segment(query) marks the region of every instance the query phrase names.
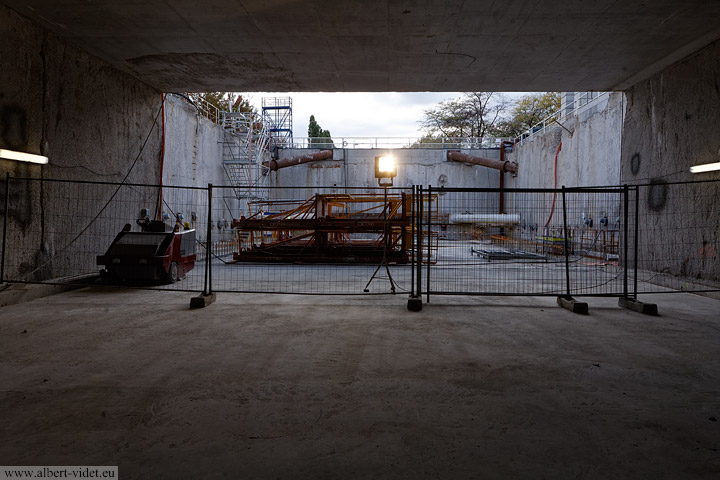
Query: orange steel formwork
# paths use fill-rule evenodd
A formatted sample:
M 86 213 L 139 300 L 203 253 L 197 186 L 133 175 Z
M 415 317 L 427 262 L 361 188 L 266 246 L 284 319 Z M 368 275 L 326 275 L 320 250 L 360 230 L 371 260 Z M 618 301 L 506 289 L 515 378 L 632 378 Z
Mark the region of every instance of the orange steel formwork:
M 237 231 L 239 251 L 234 254 L 234 261 L 239 262 L 360 263 L 377 263 L 382 261 L 384 252 L 389 263 L 407 263 L 412 240 L 411 221 L 412 196 L 404 193 L 372 194 L 317 194 L 306 200 L 257 201 L 248 203 L 249 216 L 234 220 L 231 225 Z

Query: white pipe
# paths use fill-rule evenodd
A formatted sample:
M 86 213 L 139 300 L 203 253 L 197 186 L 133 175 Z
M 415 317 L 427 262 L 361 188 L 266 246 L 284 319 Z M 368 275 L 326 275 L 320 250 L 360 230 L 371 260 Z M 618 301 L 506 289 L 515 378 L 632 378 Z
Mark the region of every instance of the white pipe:
M 451 214 L 449 217 L 449 224 L 478 224 L 482 223 L 489 224 L 519 224 L 520 220 L 520 214 Z

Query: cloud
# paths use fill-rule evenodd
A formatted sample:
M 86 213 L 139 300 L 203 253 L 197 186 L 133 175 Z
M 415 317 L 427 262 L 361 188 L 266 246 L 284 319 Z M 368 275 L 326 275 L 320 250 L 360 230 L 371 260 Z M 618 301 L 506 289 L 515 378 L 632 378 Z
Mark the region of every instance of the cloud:
M 389 92 L 381 93 L 359 92 L 350 93 L 342 92 L 305 92 L 299 93 L 255 92 L 246 95 L 260 112 L 263 97 L 291 97 L 293 109 L 293 133 L 296 138 L 306 137 L 309 117 L 313 114 L 321 127 L 330 131 L 334 139 L 344 137 L 398 137 L 415 138 L 421 136 L 418 121 L 422 119 L 423 111 L 433 107 L 442 101 L 460 97 L 463 92 Z

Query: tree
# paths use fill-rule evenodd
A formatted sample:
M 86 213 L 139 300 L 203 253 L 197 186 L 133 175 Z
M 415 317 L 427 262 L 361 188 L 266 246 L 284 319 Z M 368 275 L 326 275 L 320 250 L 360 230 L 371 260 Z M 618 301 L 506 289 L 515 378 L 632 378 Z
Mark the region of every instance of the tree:
M 334 143 L 332 140 L 331 135 L 329 130 L 323 130 L 317 122 L 313 114 L 309 117 L 308 130 L 308 146 L 315 148 L 334 148 Z
M 242 96 L 232 92 L 206 92 L 200 93 L 189 94 L 190 98 L 198 109 L 208 118 L 216 123 L 222 123 L 222 112 L 234 112 L 251 113 L 257 116 L 257 112 L 248 99 Z
M 241 95 L 231 92 L 206 92 L 198 95 L 199 98 L 212 105 L 221 111 L 249 113 L 257 113 L 255 109 L 247 98 L 245 98 Z
M 496 124 L 508 107 L 508 102 L 503 95 L 493 92 L 470 92 L 457 99 L 447 100 L 439 103 L 436 107 L 423 111 L 424 117 L 419 123 L 422 129 L 430 136 L 455 137 L 484 137 Z
M 547 118 L 561 108 L 561 98 L 559 93 L 553 92 L 527 94 L 520 98 L 512 109 L 512 115 L 509 119 L 499 122 L 492 131 L 494 135 L 500 137 L 515 137 L 519 136 Z
M 465 94 L 463 106 L 465 110 L 467 120 L 471 128 L 470 137 L 484 137 L 493 127 L 507 109 L 508 105 L 507 99 L 501 94 L 490 92 L 473 92 Z

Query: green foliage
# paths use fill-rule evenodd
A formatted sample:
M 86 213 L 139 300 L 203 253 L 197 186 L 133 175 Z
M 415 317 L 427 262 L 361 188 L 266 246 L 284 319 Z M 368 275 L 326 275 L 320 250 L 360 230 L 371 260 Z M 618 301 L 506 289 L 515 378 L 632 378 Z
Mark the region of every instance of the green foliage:
M 201 99 L 214 106 L 221 111 L 251 113 L 256 113 L 255 109 L 247 98 L 232 92 L 206 92 L 198 95 Z
M 314 115 L 311 115 L 309 119 L 308 130 L 308 138 L 315 138 L 320 137 L 323 131 L 319 125 L 316 121 Z
M 455 149 L 462 148 L 461 143 L 453 143 L 449 142 L 447 138 L 445 138 L 441 135 L 436 136 L 428 134 L 423 136 L 419 139 L 405 148 L 437 148 L 436 145 L 443 145 L 444 148 Z
M 423 136 L 419 139 L 413 143 L 407 146 L 407 148 L 428 148 L 432 145 L 439 144 L 443 142 L 442 136 L 436 136 L 428 134 Z
M 323 130 L 317 122 L 313 114 L 309 119 L 308 127 L 309 147 L 316 148 L 323 148 L 327 149 L 334 148 L 334 143 L 332 140 L 331 135 L 329 130 Z
M 492 92 L 469 92 L 458 98 L 441 102 L 435 107 L 424 111 L 424 118 L 419 122 L 422 130 L 426 132 L 425 138 L 482 137 L 489 135 L 497 137 L 517 137 L 560 109 L 560 94 L 553 92 L 536 93 L 524 95 L 513 104 L 500 94 Z M 510 116 L 505 115 L 510 109 Z M 417 143 L 430 143 L 421 141 Z
M 553 92 L 526 94 L 518 100 L 512 110 L 512 116 L 508 119 L 499 122 L 492 131 L 492 134 L 499 137 L 516 137 L 529 130 L 534 126 L 541 122 L 561 108 L 561 97 L 559 93 Z

